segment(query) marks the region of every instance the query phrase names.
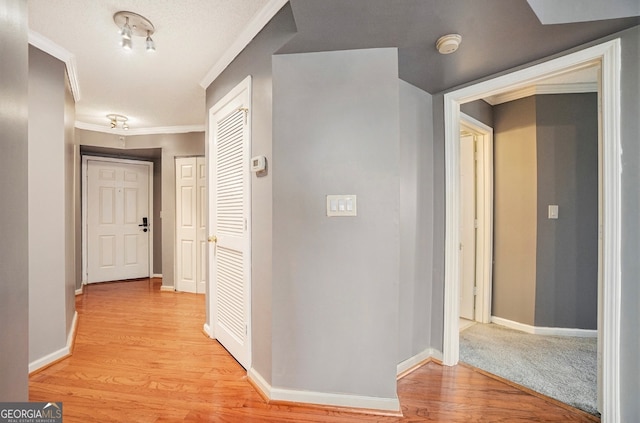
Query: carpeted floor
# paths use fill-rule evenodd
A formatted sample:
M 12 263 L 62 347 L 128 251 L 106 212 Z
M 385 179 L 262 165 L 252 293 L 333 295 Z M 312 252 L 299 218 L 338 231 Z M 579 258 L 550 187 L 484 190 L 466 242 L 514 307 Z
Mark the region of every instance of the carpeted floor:
M 477 323 L 460 333 L 460 360 L 471 365 L 527 387 L 592 414 L 599 415 L 597 408 L 597 338 L 566 337 L 534 335 L 492 324 L 483 324 Z

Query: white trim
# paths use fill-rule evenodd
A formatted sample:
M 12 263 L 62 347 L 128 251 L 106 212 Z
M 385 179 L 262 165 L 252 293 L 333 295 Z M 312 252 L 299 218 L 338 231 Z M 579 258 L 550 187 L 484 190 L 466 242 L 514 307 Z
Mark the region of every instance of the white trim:
M 478 189 L 477 202 L 477 218 L 478 222 L 476 248 L 476 285 L 480 288 L 477 293 L 475 303 L 475 321 L 489 324 L 491 313 L 493 254 L 493 196 L 494 192 L 493 175 L 493 129 L 476 119 L 461 112 L 460 117 L 461 126 L 467 128 L 482 138 L 478 142 L 483 144 L 478 149 L 477 164 L 482 173 L 478 173 L 477 177 L 476 186 L 481 185 L 482 189 Z
M 459 163 L 459 132 L 460 104 L 530 85 L 550 76 L 591 66 L 600 63 L 602 67 L 602 123 L 603 227 L 603 250 L 601 254 L 603 262 L 603 322 L 602 335 L 603 343 L 602 366 L 603 406 L 601 412 L 603 420 L 611 423 L 618 422 L 620 417 L 620 365 L 619 361 L 620 333 L 621 271 L 620 254 L 621 232 L 621 159 L 620 130 L 620 73 L 621 63 L 620 38 L 598 45 L 448 93 L 444 95 L 445 141 L 445 220 L 444 340 L 443 345 L 444 365 L 456 365 L 459 358 L 458 305 L 459 279 L 458 271 L 459 221 L 459 209 L 458 198 L 460 190 L 457 174 Z
M 597 338 L 598 334 L 598 330 L 591 330 L 572 328 L 565 328 L 545 327 L 533 326 L 495 316 L 491 316 L 491 322 L 498 325 L 536 335 L 554 336 L 577 337 Z
M 65 63 L 71 89 L 75 102 L 80 101 L 81 97 L 75 56 L 70 52 L 42 35 L 30 29 L 28 30 L 28 40 L 29 44 L 54 57 L 64 62 Z
M 82 295 L 83 293 L 84 284 L 82 284 L 79 289 L 77 289 L 76 288 L 75 293 L 76 297 L 78 295 Z
M 29 373 L 36 371 L 58 360 L 70 356 L 77 329 L 78 314 L 75 310 L 71 327 L 67 338 L 65 347 L 51 353 L 41 358 L 29 363 Z
M 81 168 L 81 181 L 82 190 L 81 194 L 82 210 L 82 282 L 83 286 L 89 283 L 87 279 L 88 273 L 88 242 L 87 238 L 88 206 L 88 182 L 88 161 L 90 160 L 117 163 L 144 165 L 148 166 L 148 197 L 149 203 L 148 207 L 149 217 L 149 225 L 152 229 L 149 234 L 149 265 L 148 274 L 153 275 L 153 264 L 154 227 L 155 223 L 153 219 L 153 176 L 154 166 L 153 162 L 145 160 L 135 160 L 86 155 L 82 155 Z
M 206 334 L 212 339 L 215 339 L 214 335 L 208 323 L 204 323 L 203 325 L 203 329 Z
M 598 82 L 586 82 L 584 83 L 560 84 L 543 84 L 530 87 L 525 87 L 519 90 L 511 91 L 486 98 L 484 100 L 492 106 L 534 95 L 557 94 L 585 93 L 598 91 Z
M 328 406 L 332 406 L 397 412 L 401 412 L 400 403 L 398 398 L 385 398 L 355 395 L 296 390 L 277 388 L 272 387 L 254 368 L 249 368 L 248 377 L 267 398 L 272 401 L 281 401 L 310 404 Z
M 234 42 L 229 47 L 221 57 L 207 73 L 201 81 L 200 86 L 206 90 L 209 86 L 231 63 L 253 39 L 269 22 L 289 0 L 270 0 L 252 19 Z
M 397 375 L 399 375 L 414 367 L 424 361 L 430 358 L 434 358 L 440 360 L 442 359 L 442 353 L 434 348 L 427 348 L 419 353 L 401 362 L 397 366 Z
M 155 273 L 150 277 L 155 278 L 163 278 L 163 275 L 161 274 Z
M 160 127 L 138 128 L 132 128 L 126 131 L 120 128 L 112 129 L 107 126 L 76 121 L 75 124 L 75 128 L 114 135 L 127 136 L 144 135 L 173 134 L 199 132 L 205 132 L 205 125 L 194 125 L 174 126 Z
M 175 292 L 175 287 L 173 286 L 169 286 L 161 285 L 160 290 L 162 292 Z

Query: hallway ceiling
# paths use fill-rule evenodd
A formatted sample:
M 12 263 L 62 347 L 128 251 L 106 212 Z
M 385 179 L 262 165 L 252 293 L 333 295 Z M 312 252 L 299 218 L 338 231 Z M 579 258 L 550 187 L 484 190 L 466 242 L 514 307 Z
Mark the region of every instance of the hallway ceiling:
M 76 104 L 76 126 L 108 130 L 107 113 L 127 115 L 132 135 L 141 129 L 153 133 L 177 127 L 205 127 L 205 90 L 200 84 L 255 17 L 284 0 L 76 0 L 28 0 L 30 29 L 66 50 L 75 58 L 80 99 Z M 640 18 L 635 17 L 543 26 L 526 0 L 290 0 L 298 34 L 278 53 L 290 53 L 383 47 L 399 47 L 399 77 L 433 94 L 544 57 L 639 24 Z M 144 52 L 144 38 L 134 37 L 134 50 L 126 51 L 120 47 L 118 29 L 111 16 L 120 9 L 142 14 L 155 25 L 156 53 Z M 446 33 L 461 33 L 463 38 L 459 51 L 451 55 L 441 56 L 435 49 L 436 40 Z

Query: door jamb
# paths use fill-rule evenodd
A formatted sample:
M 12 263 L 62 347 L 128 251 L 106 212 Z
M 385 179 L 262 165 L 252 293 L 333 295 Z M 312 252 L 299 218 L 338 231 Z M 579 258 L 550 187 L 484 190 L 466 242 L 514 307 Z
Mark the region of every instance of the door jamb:
M 482 189 L 478 190 L 476 207 L 478 223 L 476 245 L 476 284 L 478 288 L 475 300 L 475 307 L 474 320 L 483 323 L 489 323 L 491 315 L 493 242 L 493 128 L 461 112 L 460 117 L 460 125 L 467 128 L 475 134 L 479 134 L 478 145 L 478 167 L 482 172 L 476 175 L 481 181 L 476 180 L 476 186 L 481 183 Z
M 618 421 L 620 417 L 620 323 L 621 263 L 620 259 L 621 239 L 621 154 L 620 131 L 620 73 L 621 63 L 620 38 L 613 40 L 457 90 L 444 94 L 445 146 L 445 261 L 444 302 L 443 364 L 451 366 L 457 364 L 459 357 L 459 337 L 458 333 L 459 295 L 458 247 L 460 242 L 459 229 L 459 140 L 460 104 L 476 100 L 510 90 L 520 88 L 550 76 L 572 71 L 600 63 L 602 71 L 602 138 L 600 142 L 602 151 L 602 202 L 600 209 L 603 217 L 600 235 L 603 247 L 600 253 L 603 265 L 601 282 L 603 321 L 601 338 L 603 342 L 602 363 L 602 415 L 603 421 Z
M 108 157 L 86 155 L 82 155 L 81 172 L 81 184 L 82 188 L 81 192 L 82 214 L 81 221 L 82 233 L 82 285 L 88 285 L 88 273 L 87 236 L 88 212 L 87 208 L 88 190 L 88 163 L 90 160 L 97 161 L 103 161 L 117 163 L 145 165 L 148 167 L 148 189 L 149 193 L 148 197 L 149 203 L 149 225 L 152 229 L 149 234 L 149 277 L 153 277 L 153 242 L 154 238 L 153 205 L 153 162 L 141 160 L 123 159 Z

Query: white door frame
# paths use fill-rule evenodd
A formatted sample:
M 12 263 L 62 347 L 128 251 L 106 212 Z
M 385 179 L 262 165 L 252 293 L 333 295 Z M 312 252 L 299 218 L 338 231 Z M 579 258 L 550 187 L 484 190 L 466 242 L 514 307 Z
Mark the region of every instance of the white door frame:
M 460 126 L 479 136 L 476 143 L 478 147 L 476 185 L 478 187 L 476 208 L 478 225 L 476 235 L 476 281 L 477 291 L 475 299 L 475 321 L 489 324 L 491 316 L 492 277 L 493 245 L 493 128 L 490 127 L 468 115 L 460 112 Z
M 619 356 L 620 334 L 621 269 L 620 256 L 621 230 L 621 156 L 620 133 L 620 73 L 621 63 L 620 38 L 611 41 L 447 93 L 444 97 L 445 141 L 445 252 L 443 364 L 451 366 L 458 363 L 459 357 L 459 281 L 458 254 L 460 238 L 459 231 L 459 200 L 460 190 L 458 173 L 459 159 L 460 104 L 476 100 L 526 86 L 548 77 L 573 71 L 596 64 L 601 64 L 602 78 L 601 92 L 602 104 L 601 117 L 602 127 L 600 140 L 602 187 L 600 210 L 603 222 L 599 232 L 602 239 L 602 249 L 599 253 L 602 261 L 602 276 L 600 281 L 603 325 L 599 329 L 602 341 L 602 402 L 602 421 L 617 422 L 620 416 L 620 360 Z
M 145 165 L 148 169 L 149 193 L 149 213 L 148 220 L 150 229 L 149 234 L 149 277 L 153 277 L 153 236 L 154 232 L 153 211 L 153 162 L 140 160 L 123 159 L 88 155 L 82 155 L 82 193 L 81 191 L 82 210 L 82 285 L 88 284 L 88 242 L 87 238 L 88 226 L 87 228 L 88 220 L 88 164 L 89 160 L 117 163 L 141 165 Z

